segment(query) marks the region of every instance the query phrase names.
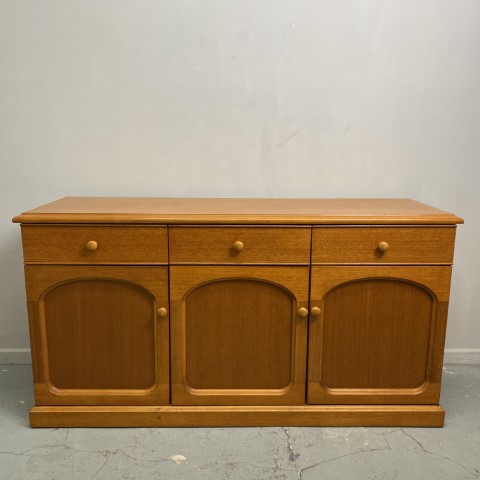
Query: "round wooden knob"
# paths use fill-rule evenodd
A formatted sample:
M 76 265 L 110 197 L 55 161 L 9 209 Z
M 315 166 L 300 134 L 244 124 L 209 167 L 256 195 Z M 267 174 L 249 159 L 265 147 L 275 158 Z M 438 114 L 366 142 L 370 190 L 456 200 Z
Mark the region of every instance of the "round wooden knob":
M 98 245 L 98 243 L 96 241 L 92 240 L 90 241 L 88 241 L 86 245 L 86 249 L 89 251 L 93 251 L 97 249 Z
M 378 243 L 378 250 L 381 250 L 379 251 L 384 252 L 389 249 L 389 245 L 388 242 L 382 241 Z
M 244 243 L 241 241 L 235 241 L 233 244 L 233 248 L 238 252 L 239 252 L 244 249 Z
M 318 317 L 321 313 L 321 309 L 319 307 L 315 306 L 311 308 L 311 315 L 315 317 Z
M 166 308 L 164 307 L 159 307 L 157 311 L 157 315 L 160 317 L 166 317 L 168 312 Z
M 304 307 L 300 307 L 298 310 L 298 314 L 300 317 L 304 317 L 308 316 L 308 312 L 307 308 Z

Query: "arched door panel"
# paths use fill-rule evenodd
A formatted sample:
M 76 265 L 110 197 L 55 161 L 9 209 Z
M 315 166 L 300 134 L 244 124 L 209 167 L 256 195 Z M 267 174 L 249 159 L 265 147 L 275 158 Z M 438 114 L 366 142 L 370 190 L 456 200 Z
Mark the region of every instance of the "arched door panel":
M 157 316 L 156 312 L 159 307 L 168 307 L 168 271 L 166 267 L 58 266 L 26 266 L 28 304 L 31 315 L 30 328 L 36 341 L 32 346 L 36 401 L 40 405 L 82 405 L 169 404 L 169 331 L 168 318 Z
M 177 405 L 208 404 L 223 405 L 264 404 L 303 404 L 305 400 L 306 334 L 307 320 L 298 316 L 297 310 L 308 305 L 308 267 L 189 267 L 175 266 L 171 268 L 172 388 L 172 403 Z
M 325 266 L 312 268 L 311 306 L 321 306 L 321 316 L 311 319 L 309 346 L 309 368 L 308 403 L 353 404 L 438 403 L 450 276 L 450 267 L 357 267 Z

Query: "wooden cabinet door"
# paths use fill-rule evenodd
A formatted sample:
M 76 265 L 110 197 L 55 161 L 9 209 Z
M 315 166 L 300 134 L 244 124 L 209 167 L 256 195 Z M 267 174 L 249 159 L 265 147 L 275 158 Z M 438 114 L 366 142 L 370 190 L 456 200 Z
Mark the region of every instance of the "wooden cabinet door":
M 171 266 L 170 273 L 172 380 L 172 403 L 176 405 L 284 405 L 305 403 L 307 317 L 301 317 L 297 310 L 308 307 L 309 267 L 203 266 L 199 267 Z
M 25 266 L 30 326 L 36 405 L 152 405 L 169 403 L 169 328 L 167 310 L 161 310 L 157 316 L 157 309 L 168 307 L 168 267 L 66 266 Z
M 309 333 L 309 353 L 307 402 L 311 404 L 438 404 L 439 397 L 451 271 L 451 267 L 427 266 L 379 266 L 319 266 L 312 268 L 311 293 L 311 307 L 317 306 L 321 308 L 320 316 L 311 317 Z

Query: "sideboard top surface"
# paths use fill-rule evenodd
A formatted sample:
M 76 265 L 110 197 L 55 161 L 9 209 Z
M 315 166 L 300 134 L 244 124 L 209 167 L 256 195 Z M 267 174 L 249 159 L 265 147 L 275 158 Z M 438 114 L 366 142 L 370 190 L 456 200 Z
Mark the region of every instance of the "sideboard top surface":
M 463 219 L 453 214 L 410 199 L 398 199 L 388 198 L 366 199 L 301 198 L 290 199 L 268 198 L 158 198 L 121 197 L 66 197 L 20 214 L 12 219 L 16 223 L 70 223 L 74 224 L 93 223 L 138 224 L 293 224 L 350 225 L 366 224 L 375 225 L 401 224 L 416 225 L 451 225 L 463 223 Z

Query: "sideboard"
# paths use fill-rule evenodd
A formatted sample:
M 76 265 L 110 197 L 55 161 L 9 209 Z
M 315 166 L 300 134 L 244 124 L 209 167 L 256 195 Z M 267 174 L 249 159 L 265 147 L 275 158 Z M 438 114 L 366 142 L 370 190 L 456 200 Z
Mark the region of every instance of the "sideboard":
M 464 221 L 452 214 L 409 199 L 223 199 L 67 197 L 18 215 L 13 221 L 21 224 L 34 383 L 35 405 L 29 414 L 31 427 L 128 426 L 443 426 L 445 413 L 439 402 L 447 315 L 456 226 Z

